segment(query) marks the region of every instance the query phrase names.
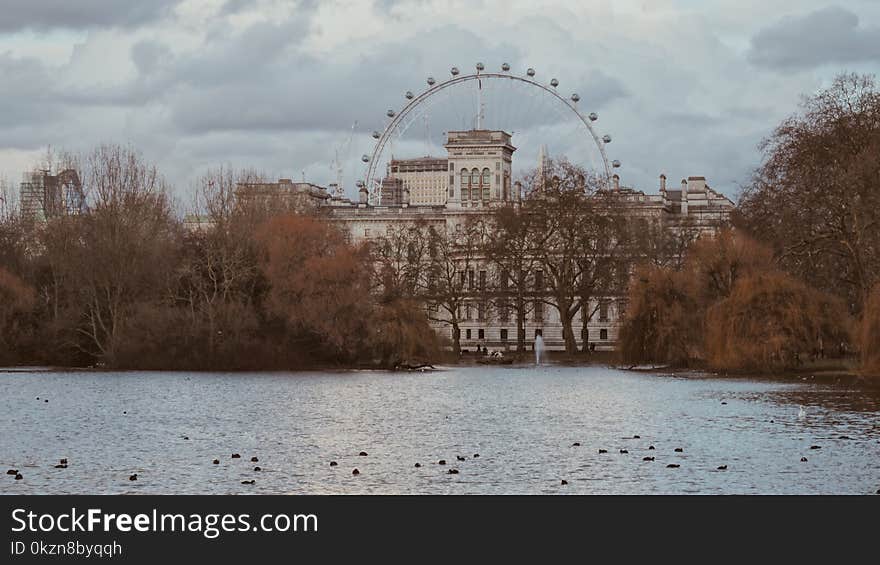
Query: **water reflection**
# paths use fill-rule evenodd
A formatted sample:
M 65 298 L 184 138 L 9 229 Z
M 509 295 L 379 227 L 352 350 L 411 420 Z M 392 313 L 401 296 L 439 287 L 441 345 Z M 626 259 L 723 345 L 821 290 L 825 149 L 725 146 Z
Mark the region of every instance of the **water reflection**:
M 362 372 L 289 374 L 22 372 L 0 373 L 0 465 L 22 471 L 23 481 L 0 474 L 0 493 L 772 493 L 874 493 L 880 486 L 880 428 L 877 417 L 880 399 L 877 389 L 817 382 L 629 373 L 604 368 L 546 366 L 538 367 L 483 366 L 413 374 Z M 69 459 L 68 469 L 54 468 L 61 458 Z M 260 472 L 253 471 L 252 456 L 259 457 Z M 798 405 L 804 406 L 806 417 L 798 419 Z

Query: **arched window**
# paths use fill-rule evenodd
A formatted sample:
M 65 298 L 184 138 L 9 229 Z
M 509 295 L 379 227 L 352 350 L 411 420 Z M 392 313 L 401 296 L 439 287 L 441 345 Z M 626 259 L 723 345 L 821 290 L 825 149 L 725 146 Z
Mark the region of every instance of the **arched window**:
M 460 198 L 463 200 L 467 199 L 468 195 L 469 173 L 467 169 L 463 168 L 460 173 Z
M 482 172 L 482 182 L 483 200 L 487 201 L 490 200 L 490 177 L 491 177 L 489 168 L 484 168 Z
M 478 169 L 474 168 L 471 172 L 470 182 L 471 187 L 470 200 L 479 200 L 480 194 L 479 190 L 480 178 L 480 174 Z

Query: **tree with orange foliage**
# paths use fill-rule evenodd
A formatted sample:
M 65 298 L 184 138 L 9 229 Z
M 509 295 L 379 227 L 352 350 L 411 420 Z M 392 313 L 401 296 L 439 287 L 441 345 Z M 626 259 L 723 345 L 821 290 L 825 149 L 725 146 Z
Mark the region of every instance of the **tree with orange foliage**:
M 619 350 L 623 362 L 633 365 L 648 364 L 666 364 L 678 366 L 688 366 L 699 354 L 694 350 L 701 346 L 700 332 L 703 327 L 699 309 L 688 287 L 686 276 L 681 272 L 645 264 L 637 270 L 630 285 L 627 317 L 621 328 L 619 338 Z
M 729 296 L 738 279 L 749 274 L 771 271 L 775 269 L 772 253 L 769 249 L 742 233 L 729 229 L 724 229 L 711 236 L 700 237 L 688 248 L 683 269 L 691 287 L 690 291 L 701 308 L 707 308 L 714 302 Z
M 795 369 L 811 356 L 817 357 L 823 354 L 825 349 L 846 340 L 845 307 L 839 300 L 812 288 L 780 271 L 770 271 L 744 276 L 736 280 L 728 297 L 709 307 L 707 314 L 706 354 L 709 364 L 716 369 L 757 371 Z
M 262 248 L 262 270 L 270 287 L 265 302 L 267 312 L 283 321 L 298 344 L 324 349 L 326 359 L 354 359 L 369 339 L 370 279 L 368 252 L 364 246 L 354 247 L 347 244 L 341 232 L 331 225 L 309 216 L 288 214 L 269 219 L 258 231 L 256 238 Z
M 689 249 L 681 272 L 667 268 L 643 267 L 631 284 L 629 313 L 621 329 L 620 352 L 623 361 L 633 363 L 663 363 L 681 366 L 706 363 L 715 368 L 729 370 L 772 370 L 790 368 L 807 357 L 848 339 L 846 308 L 832 297 L 793 279 L 776 268 L 770 251 L 738 231 L 723 230 L 714 235 L 701 237 Z

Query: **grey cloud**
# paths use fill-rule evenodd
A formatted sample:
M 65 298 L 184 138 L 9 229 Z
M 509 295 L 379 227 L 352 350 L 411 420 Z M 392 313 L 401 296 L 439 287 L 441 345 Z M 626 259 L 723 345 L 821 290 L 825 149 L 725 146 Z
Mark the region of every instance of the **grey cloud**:
M 880 27 L 869 27 L 861 26 L 857 15 L 841 7 L 830 7 L 815 11 L 804 16 L 783 18 L 776 23 L 760 31 L 752 38 L 748 58 L 755 65 L 781 70 L 799 70 L 832 63 L 851 63 L 880 60 Z
M 358 120 L 364 128 L 382 129 L 384 113 L 389 108 L 400 109 L 405 102 L 403 94 L 406 90 L 421 91 L 429 74 L 440 80 L 447 77 L 451 64 L 456 63 L 465 73 L 473 66 L 475 53 L 490 69 L 508 61 L 515 69 L 522 67 L 518 49 L 508 44 L 489 47 L 481 37 L 469 31 L 451 27 L 438 28 L 422 35 L 417 43 L 411 41 L 387 44 L 345 63 L 334 63 L 301 54 L 297 48 L 307 22 L 297 20 L 280 24 L 260 24 L 235 37 L 216 38 L 208 48 L 170 61 L 163 46 L 147 43 L 137 45 L 131 55 L 142 75 L 127 93 L 133 100 L 142 101 L 145 95 L 162 98 L 168 105 L 182 131 L 195 134 L 227 130 L 260 130 L 345 129 Z M 569 84 L 591 108 L 598 108 L 609 100 L 628 95 L 619 80 L 594 69 Z M 437 104 L 445 98 L 438 95 L 433 102 L 431 119 L 438 130 L 461 127 L 462 116 L 475 114 L 458 100 L 458 106 Z M 490 113 L 502 108 L 507 110 L 508 129 L 529 128 L 540 117 L 526 113 L 516 114 L 513 100 L 497 100 Z M 486 96 L 504 97 L 505 93 L 496 88 Z
M 46 123 L 59 118 L 61 114 L 60 108 L 52 102 L 53 94 L 55 87 L 53 79 L 49 72 L 39 60 L 28 58 L 16 58 L 8 54 L 0 54 L 0 76 L 4 77 L 0 83 L 0 98 L 3 102 L 0 112 L 0 129 Z
M 124 27 L 138 26 L 157 19 L 166 13 L 182 0 L 141 0 L 130 1 L 108 0 L 0 0 L 0 32 L 11 32 L 27 29 L 43 30 L 57 28 Z

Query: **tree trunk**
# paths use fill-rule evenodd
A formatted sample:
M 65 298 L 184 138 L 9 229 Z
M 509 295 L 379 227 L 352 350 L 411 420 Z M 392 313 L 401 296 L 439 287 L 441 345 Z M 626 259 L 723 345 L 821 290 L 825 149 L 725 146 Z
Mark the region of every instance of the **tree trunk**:
M 577 348 L 576 341 L 574 338 L 572 326 L 573 326 L 573 316 L 568 307 L 560 309 L 560 318 L 563 328 L 563 335 L 566 353 L 569 355 L 573 355 L 577 353 Z
M 525 341 L 525 309 L 524 302 L 521 296 L 517 300 L 517 307 L 516 311 L 517 321 L 517 352 L 525 352 L 526 348 Z
M 591 315 L 587 316 L 589 300 L 582 300 L 580 309 L 582 314 L 581 335 L 582 344 L 581 351 L 585 353 L 589 353 L 589 332 L 588 328 Z
M 456 357 L 460 357 L 461 353 L 460 340 L 460 330 L 458 322 L 454 320 L 452 321 L 453 337 L 453 352 L 455 353 Z

